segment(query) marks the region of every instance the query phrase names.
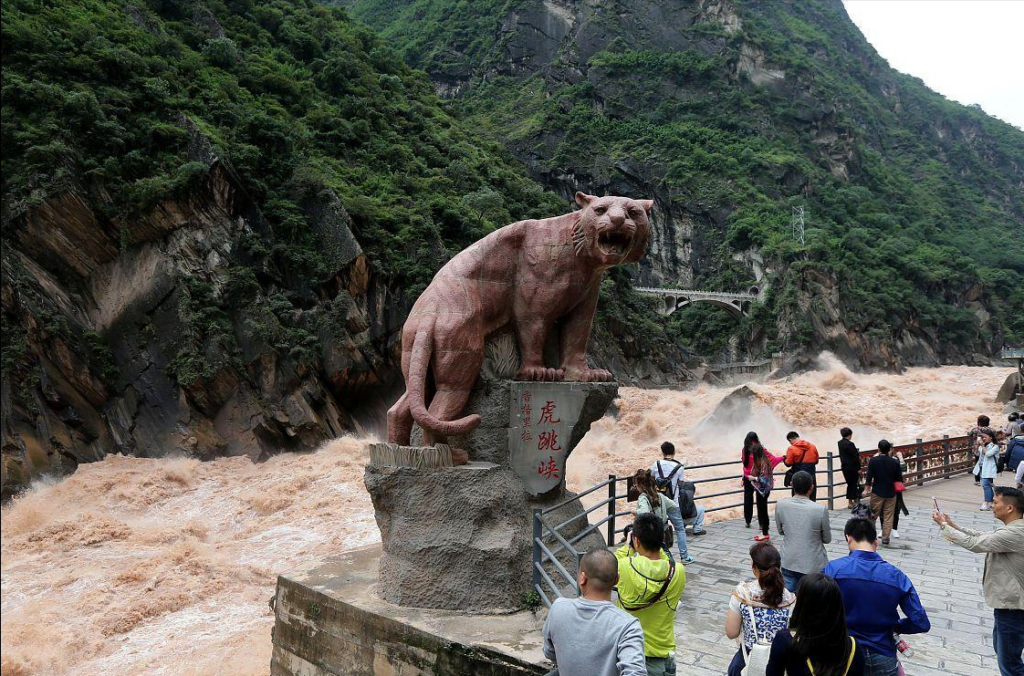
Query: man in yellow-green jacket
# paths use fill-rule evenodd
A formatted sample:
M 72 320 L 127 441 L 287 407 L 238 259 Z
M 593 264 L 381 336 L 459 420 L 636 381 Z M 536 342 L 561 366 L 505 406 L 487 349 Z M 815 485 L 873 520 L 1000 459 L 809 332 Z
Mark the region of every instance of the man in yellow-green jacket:
M 627 537 L 628 542 L 615 552 L 618 563 L 619 580 L 617 585 L 618 605 L 638 619 L 644 633 L 644 651 L 649 676 L 673 676 L 676 672 L 674 660 L 675 642 L 674 623 L 677 606 L 686 583 L 685 568 L 674 563 L 663 551 L 664 524 L 660 518 L 651 512 L 638 515 Z

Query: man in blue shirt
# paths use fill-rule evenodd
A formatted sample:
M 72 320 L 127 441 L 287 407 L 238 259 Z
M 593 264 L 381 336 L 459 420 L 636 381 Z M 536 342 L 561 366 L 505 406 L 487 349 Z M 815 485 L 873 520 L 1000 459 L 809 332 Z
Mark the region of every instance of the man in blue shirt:
M 850 555 L 828 562 L 823 572 L 837 581 L 843 596 L 849 633 L 858 639 L 865 651 L 864 676 L 897 676 L 898 670 L 897 652 L 892 633 L 905 634 L 923 633 L 930 631 L 930 622 L 911 581 L 901 570 L 881 558 L 876 552 L 878 546 L 877 531 L 872 521 L 854 517 L 847 522 L 844 531 L 850 551 Z M 900 618 L 897 608 L 901 609 L 906 617 Z

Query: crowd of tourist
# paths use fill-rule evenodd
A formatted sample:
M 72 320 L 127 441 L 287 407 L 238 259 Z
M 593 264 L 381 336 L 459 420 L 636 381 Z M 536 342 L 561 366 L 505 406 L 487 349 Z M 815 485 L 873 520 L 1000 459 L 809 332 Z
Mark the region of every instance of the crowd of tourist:
M 738 582 L 730 598 L 723 633 L 739 645 L 727 671 L 728 676 L 903 676 L 899 655 L 907 646 L 900 636 L 930 631 L 930 621 L 910 578 L 877 551 L 897 536 L 907 462 L 885 439 L 867 462 L 861 487 L 862 452 L 854 445 L 852 429 L 842 428 L 838 448 L 850 517 L 842 528 L 849 554 L 830 561 L 824 547 L 833 540 L 828 508 L 816 502 L 817 447 L 791 431 L 786 455 L 774 456 L 763 447 L 755 431 L 747 434 L 741 453 L 744 521 L 750 528 L 756 504 L 759 529 L 749 553 L 752 578 Z M 695 501 L 696 486 L 685 479 L 685 467 L 675 459 L 675 446 L 665 442 L 660 460 L 632 476 L 638 502 L 636 520 L 624 530 L 624 543 L 615 552 L 596 546 L 582 558 L 578 574 L 580 598 L 555 600 L 544 627 L 544 654 L 556 664 L 559 676 L 675 674 L 675 620 L 686 583 L 686 566 L 694 561 L 687 549 L 687 525 L 698 535 L 704 534 L 704 509 Z M 983 415 L 968 435 L 975 462 L 973 472 L 984 493 L 983 510 L 991 512 L 1001 526 L 988 533 L 961 527 L 935 503 L 932 518 L 948 542 L 985 556 L 982 584 L 986 603 L 993 609 L 994 625 L 992 640 L 1001 676 L 1024 676 L 1024 495 L 1020 481 L 1024 472 L 1024 421 L 1014 413 L 1001 431 L 995 431 Z M 768 498 L 774 487 L 775 467 L 787 464 L 784 482 L 792 494 L 777 501 L 774 520 L 782 542 L 778 549 L 770 542 Z M 995 476 L 1006 468 L 1015 473 L 1016 487 L 994 485 Z M 679 561 L 670 551 L 674 538 Z

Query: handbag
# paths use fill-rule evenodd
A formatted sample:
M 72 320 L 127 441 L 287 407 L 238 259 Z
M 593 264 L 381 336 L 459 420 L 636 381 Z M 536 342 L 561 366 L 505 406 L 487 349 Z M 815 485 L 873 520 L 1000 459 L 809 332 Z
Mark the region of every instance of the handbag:
M 765 676 L 771 651 L 771 642 L 763 643 L 757 631 L 755 615 L 750 605 L 744 604 L 749 614 L 751 625 L 751 630 L 755 639 L 753 647 L 748 651 L 746 647 L 746 642 L 741 637 L 741 646 L 745 661 L 745 665 L 741 672 L 741 676 Z
M 906 491 L 906 484 L 902 481 L 895 481 L 894 484 L 894 488 L 897 493 L 901 493 Z
M 792 482 L 793 477 L 803 463 L 803 461 L 806 455 L 806 450 L 801 454 L 800 460 L 796 463 L 785 473 L 784 478 L 784 487 L 790 487 Z

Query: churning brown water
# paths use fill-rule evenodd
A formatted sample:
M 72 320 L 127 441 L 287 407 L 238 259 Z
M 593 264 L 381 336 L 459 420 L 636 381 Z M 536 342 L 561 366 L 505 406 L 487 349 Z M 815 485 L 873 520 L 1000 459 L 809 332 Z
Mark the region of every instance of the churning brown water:
M 909 368 L 904 374 L 856 374 L 827 352 L 819 358 L 819 370 L 761 384 L 747 384 L 753 392 L 746 406 L 723 410 L 722 400 L 737 387 L 721 388 L 703 385 L 688 391 L 621 389 L 617 419 L 608 417 L 596 423 L 569 460 L 566 477 L 570 487 L 579 489 L 606 479 L 610 472 L 622 477 L 650 464 L 660 456 L 660 444 L 667 439 L 677 446 L 677 458 L 688 465 L 738 460 L 746 432 L 755 430 L 766 448 L 777 455 L 786 453 L 786 433 L 794 429 L 817 446 L 823 457 L 829 451 L 836 453 L 840 427 L 848 426 L 854 430 L 854 441 L 863 450 L 876 448 L 877 441 L 884 438 L 896 444 L 964 434 L 982 412 L 1001 426 L 1005 421 L 994 395 L 1012 369 L 983 367 Z M 739 474 L 738 466 L 705 471 L 699 478 Z M 720 482 L 712 484 L 717 492 L 731 488 Z
M 37 487 L 2 511 L 2 676 L 43 675 L 264 675 L 269 672 L 271 615 L 268 605 L 278 572 L 300 568 L 326 556 L 379 540 L 370 502 L 361 484 L 366 442 L 347 438 L 332 442 L 314 454 L 278 456 L 258 466 L 241 457 L 203 463 L 187 459 L 155 460 L 109 456 L 103 462 L 82 466 L 76 474 L 56 484 Z
M 307 566 L 326 556 L 376 541 L 379 537 L 362 481 L 367 442 L 345 437 L 312 454 L 279 456 L 257 466 L 242 457 L 202 463 L 184 459 L 151 460 L 111 456 L 60 482 L 40 485 L 2 509 L 2 632 L 2 676 L 115 674 L 165 676 L 262 676 L 268 673 L 272 616 L 268 606 L 277 573 Z M 793 426 L 825 450 L 834 449 L 837 428 L 845 423 L 857 430 L 857 441 L 865 448 L 882 434 L 895 442 L 962 432 L 979 412 L 999 413 L 992 397 L 1009 370 L 990 368 L 913 369 L 902 375 L 857 375 L 826 359 L 825 370 L 753 387 L 756 397 L 745 420 L 722 419 L 697 427 L 731 389 L 704 387 L 688 392 L 622 390 L 618 420 L 599 421 L 569 463 L 570 484 L 578 486 L 648 465 L 662 439 L 674 440 L 687 464 L 734 458 L 747 429 L 757 429 L 770 450 L 782 451 L 785 431 Z

